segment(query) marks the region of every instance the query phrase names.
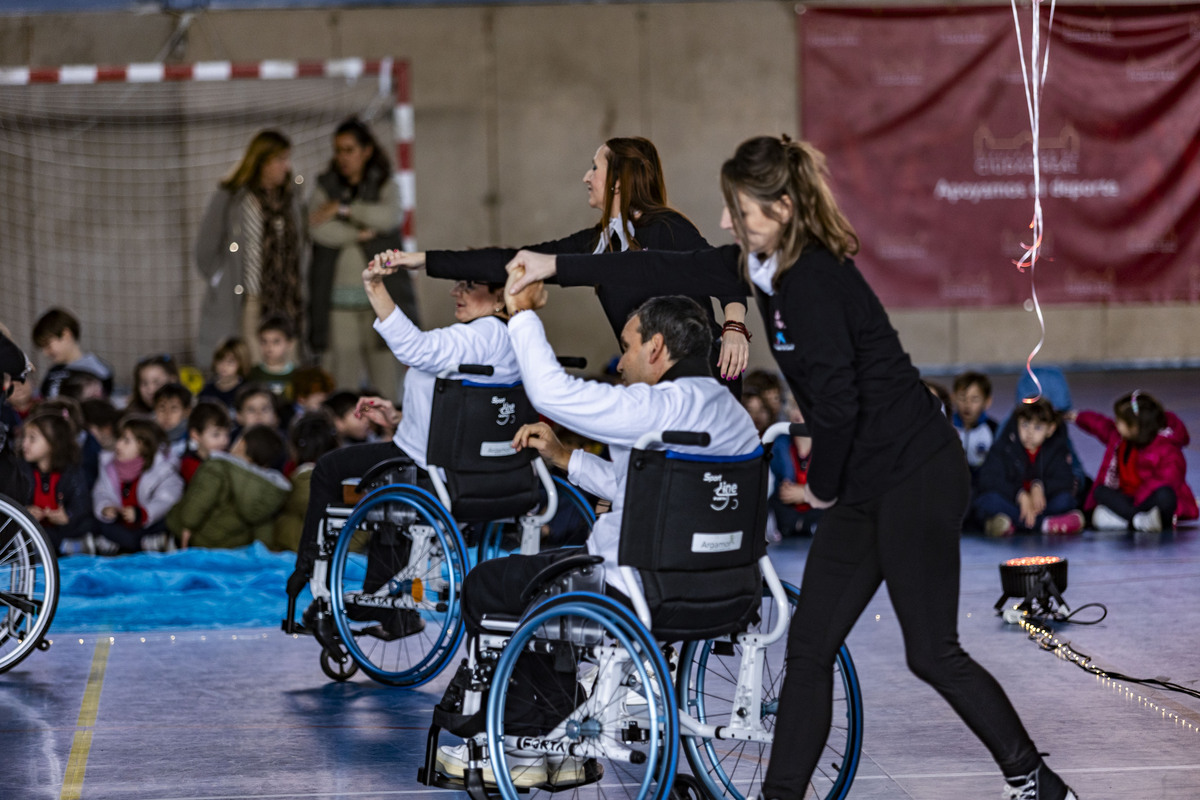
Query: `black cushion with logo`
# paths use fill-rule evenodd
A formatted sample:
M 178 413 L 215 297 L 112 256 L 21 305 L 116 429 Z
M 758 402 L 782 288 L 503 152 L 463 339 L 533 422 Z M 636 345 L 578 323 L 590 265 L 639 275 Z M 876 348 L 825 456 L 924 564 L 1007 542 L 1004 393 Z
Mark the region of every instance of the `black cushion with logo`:
M 539 420 L 520 384 L 493 385 L 439 378 L 435 385 L 427 452 L 427 463 L 445 468 L 455 519 L 462 521 L 486 521 L 525 513 L 539 503 L 539 482 L 530 464 L 537 454 L 531 447 L 517 452 L 511 448 L 511 442 L 519 427 Z
M 746 457 L 712 460 L 666 451 L 636 451 L 631 452 L 618 563 L 638 569 L 652 617 L 652 632 L 661 639 L 698 639 L 724 635 L 743 629 L 755 618 L 763 591 L 757 561 L 765 554 L 766 488 L 767 459 L 760 451 Z

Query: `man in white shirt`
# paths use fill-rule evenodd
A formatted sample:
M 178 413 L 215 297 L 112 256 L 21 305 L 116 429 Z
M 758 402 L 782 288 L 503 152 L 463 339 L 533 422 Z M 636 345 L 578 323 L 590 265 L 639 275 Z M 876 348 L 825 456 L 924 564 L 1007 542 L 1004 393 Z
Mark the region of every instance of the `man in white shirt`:
M 589 552 L 605 557 L 607 590 L 619 598 L 629 592 L 616 565 L 629 456 L 636 439 L 648 432 L 667 430 L 704 431 L 711 435 L 707 447 L 679 447 L 679 451 L 724 456 L 752 453 L 760 443 L 753 421 L 737 399 L 713 377 L 709 357 L 713 345 L 705 314 L 695 301 L 681 296 L 652 298 L 630 316 L 621 334 L 622 355 L 617 367 L 625 385 L 617 386 L 572 377 L 558 364 L 535 310 L 545 305 L 545 290 L 535 283 L 517 295 L 504 293 L 509 313 L 508 331 L 527 395 L 537 411 L 568 429 L 609 446 L 611 461 L 563 445 L 544 422 L 522 427 L 513 441 L 514 447 L 535 447 L 545 460 L 566 471 L 569 481 L 613 504 L 610 512 L 599 515 L 587 543 Z M 484 561 L 468 572 L 462 588 L 461 605 L 468 637 L 477 637 L 484 614 L 520 614 L 525 609 L 520 596 L 540 569 L 574 553 L 561 550 Z M 533 785 L 543 779 L 545 767 L 535 759 L 528 763 L 508 758 L 517 785 Z M 458 748 L 442 748 L 437 764 L 443 773 L 456 777 L 463 775 L 463 752 Z M 542 686 L 540 700 L 546 709 L 548 724 L 556 713 L 553 687 Z M 560 694 L 568 695 L 572 686 L 563 686 Z

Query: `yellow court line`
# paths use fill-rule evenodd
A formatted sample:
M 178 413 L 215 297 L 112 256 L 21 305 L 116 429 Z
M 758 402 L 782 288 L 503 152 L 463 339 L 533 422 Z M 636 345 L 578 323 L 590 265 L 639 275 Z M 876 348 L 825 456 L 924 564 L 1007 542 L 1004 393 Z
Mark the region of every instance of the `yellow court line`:
M 77 722 L 77 731 L 74 736 L 59 800 L 81 800 L 83 781 L 92 740 L 93 729 L 97 716 L 99 700 L 105 674 L 109 652 L 112 642 L 111 637 L 101 637 L 97 643 Z

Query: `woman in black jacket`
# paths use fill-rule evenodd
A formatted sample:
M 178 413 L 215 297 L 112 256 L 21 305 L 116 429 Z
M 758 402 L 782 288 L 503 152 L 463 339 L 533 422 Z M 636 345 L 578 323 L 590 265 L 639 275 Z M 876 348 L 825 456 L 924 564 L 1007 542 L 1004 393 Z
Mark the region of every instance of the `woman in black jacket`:
M 821 754 L 831 721 L 832 667 L 838 648 L 881 583 L 885 581 L 905 639 L 907 661 L 914 673 L 934 686 L 989 749 L 1008 780 L 1008 797 L 1059 800 L 1075 796 L 1044 763 L 1000 685 L 959 647 L 956 623 L 960 572 L 959 539 L 969 492 L 969 474 L 959 441 L 935 397 L 924 387 L 881 303 L 849 257 L 858 250 L 858 237 L 838 208 L 827 185 L 823 155 L 806 143 L 763 136 L 743 143 L 721 169 L 725 208 L 721 226 L 733 233 L 739 244 L 685 254 L 653 252 L 575 257 L 519 252 L 509 268 L 525 267 L 525 276 L 511 291 L 556 272 L 560 285 L 586 284 L 602 275 L 610 282 L 636 284 L 652 294 L 669 290 L 657 277 L 667 271 L 688 272 L 695 290 L 731 294 L 749 278 L 769 329 L 772 350 L 809 426 L 814 448 L 805 493 L 813 508 L 827 508 L 807 556 L 799 604 L 789 631 L 787 670 L 777 715 L 772 759 L 763 784 L 762 797 L 800 800 Z
M 686 217 L 668 205 L 661 161 L 653 143 L 642 137 L 612 137 L 599 147 L 584 177 L 590 207 L 600 212 L 599 223 L 567 237 L 530 246 L 525 249 L 546 254 L 584 254 L 630 251 L 687 251 L 710 247 L 700 233 Z M 682 294 L 692 296 L 706 311 L 714 337 L 713 363 L 719 376 L 740 395 L 740 377 L 749 359 L 748 332 L 744 325 L 746 293 L 743 286 L 734 286 L 731 293 L 715 295 L 724 310 L 725 325 L 718 325 L 712 312 L 709 296 L 696 293 L 686 264 L 677 266 L 661 277 L 670 290 L 649 294 L 642 286 L 609 282 L 599 273 L 587 284 L 594 287 L 617 342 L 630 313 L 655 294 Z M 424 267 L 430 276 L 502 284 L 506 278 L 505 266 L 519 251 L 507 248 L 487 248 L 474 250 L 413 252 L 387 251 L 387 263 L 413 269 Z

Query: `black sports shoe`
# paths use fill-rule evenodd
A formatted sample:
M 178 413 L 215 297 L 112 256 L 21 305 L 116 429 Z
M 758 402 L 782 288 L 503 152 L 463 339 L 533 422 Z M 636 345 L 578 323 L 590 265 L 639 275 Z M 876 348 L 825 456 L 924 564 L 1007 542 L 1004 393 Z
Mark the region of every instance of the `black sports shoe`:
M 392 641 L 419 633 L 424 630 L 425 625 L 424 621 L 415 610 L 407 609 L 401 609 L 390 613 L 380 624 L 363 629 L 362 633 L 386 641 Z
M 1077 796 L 1065 782 L 1043 762 L 1032 772 L 1026 775 L 1006 778 L 1008 784 L 1005 788 L 1004 800 L 1078 800 Z

